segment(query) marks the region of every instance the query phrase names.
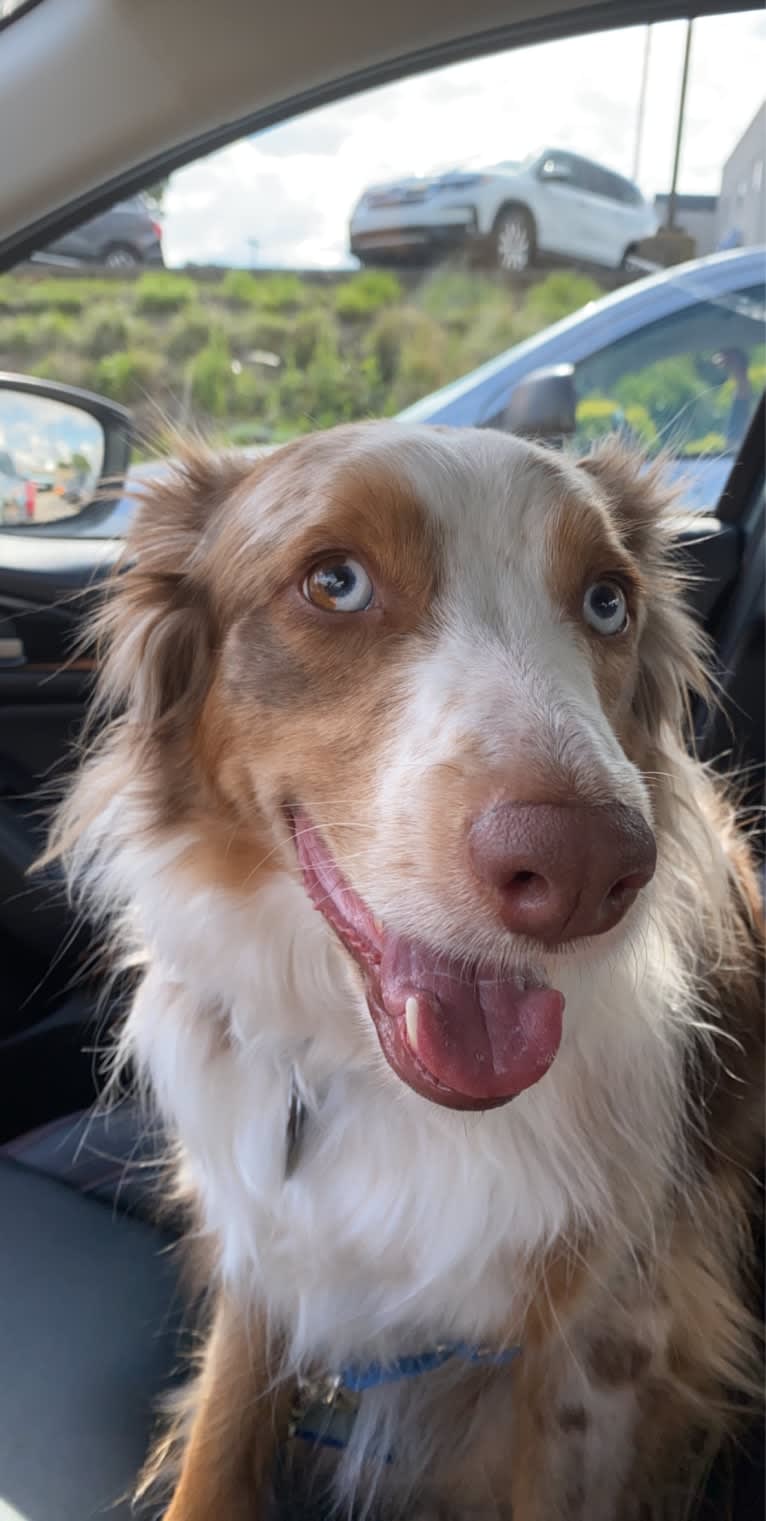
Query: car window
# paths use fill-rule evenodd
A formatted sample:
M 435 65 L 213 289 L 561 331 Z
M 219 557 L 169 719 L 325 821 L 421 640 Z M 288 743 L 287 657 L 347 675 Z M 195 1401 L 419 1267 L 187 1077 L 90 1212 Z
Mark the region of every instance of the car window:
M 665 449 L 687 459 L 737 452 L 766 381 L 764 285 L 733 292 L 723 301 L 694 302 L 677 315 L 649 325 L 594 354 L 576 366 L 577 416 L 577 443 L 583 447 L 616 428 L 653 453 Z
M 628 188 L 627 183 L 619 175 L 606 172 L 604 175 L 605 184 L 604 193 L 608 198 L 616 202 L 627 204 L 629 199 L 627 194 Z
M 591 193 L 607 199 L 615 200 L 619 198 L 615 193 L 615 177 L 608 171 L 593 163 L 583 162 L 580 173 L 582 186 Z
M 571 176 L 573 181 L 577 178 L 579 162 L 574 155 L 557 149 L 549 149 L 542 155 L 539 168 L 541 178 L 555 180 L 558 175 Z
M 709 206 L 657 238 L 671 186 L 687 23 L 615 29 L 466 60 L 356 94 L 237 140 L 162 179 L 155 165 L 141 191 L 118 202 L 122 215 L 92 214 L 0 281 L 0 369 L 85 389 L 130 409 L 138 474 L 174 448 L 178 435 L 194 430 L 217 447 L 269 448 L 306 431 L 369 416 L 395 416 L 416 405 L 427 418 L 443 419 L 450 387 L 462 398 L 446 419 L 486 424 L 506 403 L 498 380 L 493 407 L 484 398 L 487 365 L 507 364 L 515 379 L 545 364 L 576 363 L 578 447 L 611 427 L 629 427 L 651 449 L 663 441 L 686 453 L 728 448 L 762 375 L 759 318 L 742 319 L 731 347 L 745 353 L 748 391 L 717 327 L 676 315 L 664 286 L 651 286 L 651 270 L 697 256 L 717 258 L 733 237 L 731 206 L 717 200 L 723 181 L 746 188 L 735 209 L 738 229 L 758 225 L 749 203 L 763 194 L 762 176 L 736 157 L 763 97 L 761 60 L 766 20 L 757 10 L 696 19 L 677 187 L 687 197 L 711 195 Z M 34 460 L 28 434 L 18 447 L 0 384 L 0 447 L 31 471 L 26 515 L 0 513 L 0 528 L 13 532 L 122 533 L 133 508 L 124 500 L 86 512 L 73 494 L 46 489 L 58 462 L 41 431 Z M 568 171 L 592 196 L 555 195 L 538 168 L 545 163 Z M 597 320 L 600 303 L 626 300 L 649 280 L 636 331 L 626 334 L 627 307 L 608 305 L 609 325 Z M 721 90 L 722 68 L 737 89 Z M 671 349 L 654 340 L 672 333 Z

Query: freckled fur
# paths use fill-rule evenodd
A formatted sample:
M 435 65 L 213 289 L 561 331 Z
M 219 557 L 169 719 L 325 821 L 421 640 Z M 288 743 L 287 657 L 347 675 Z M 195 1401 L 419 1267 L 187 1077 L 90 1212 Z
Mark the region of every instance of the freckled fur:
M 306 1367 L 401 1354 L 449 1338 L 525 1347 L 513 1368 L 482 1373 L 460 1367 L 365 1395 L 353 1440 L 333 1473 L 338 1502 L 414 1521 L 559 1521 L 624 1521 L 681 1514 L 698 1477 L 699 1453 L 714 1449 L 731 1425 L 731 1400 L 758 1380 L 746 1295 L 748 1179 L 761 1154 L 761 975 L 757 890 L 746 848 L 722 789 L 684 749 L 687 691 L 704 686 L 703 644 L 684 610 L 671 552 L 672 510 L 658 479 L 611 445 L 580 466 L 499 434 L 369 424 L 301 440 L 259 463 L 191 454 L 139 513 L 126 569 L 104 614 L 99 735 L 61 814 L 52 847 L 66 855 L 73 883 L 144 970 L 116 1060 L 128 1060 L 175 1141 L 179 1193 L 192 1203 L 215 1314 L 201 1374 L 177 1437 L 182 1456 L 171 1521 L 264 1516 L 272 1456 L 284 1437 L 290 1380 Z M 279 804 L 296 798 L 308 808 L 355 888 L 388 925 L 509 968 L 530 953 L 502 931 L 466 864 L 465 828 L 477 809 L 505 796 L 626 802 L 653 820 L 659 870 L 623 929 L 588 947 L 540 961 L 567 1001 L 563 1046 L 546 1077 L 503 1110 L 465 1117 L 430 1106 L 397 1081 L 381 1057 L 353 967 L 304 892 Z M 311 557 L 339 549 L 363 558 L 383 596 L 368 619 L 317 621 L 298 591 Z M 618 558 L 631 579 L 636 610 L 626 639 L 599 648 L 580 624 L 571 589 Z M 311 1120 L 298 1174 L 284 1184 L 284 1129 L 291 1070 L 297 1072 Z

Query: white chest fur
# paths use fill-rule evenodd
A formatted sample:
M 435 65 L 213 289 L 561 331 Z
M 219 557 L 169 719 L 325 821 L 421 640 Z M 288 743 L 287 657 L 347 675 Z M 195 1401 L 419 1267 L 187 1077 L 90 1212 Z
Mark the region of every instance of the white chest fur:
M 416 1345 L 453 1338 L 479 1342 L 506 1334 L 525 1305 L 518 1265 L 577 1227 L 637 1218 L 663 1180 L 673 1145 L 666 1127 L 679 1063 L 654 1014 L 658 988 L 635 985 L 624 964 L 566 975 L 566 1036 L 554 1066 L 542 1081 L 502 1110 L 464 1115 L 435 1107 L 409 1091 L 389 1072 L 336 942 L 288 878 L 259 893 L 254 920 L 220 894 L 185 902 L 183 918 L 151 916 L 163 926 L 161 937 L 150 936 L 150 967 L 128 1022 L 125 1042 L 148 1077 L 165 1118 L 179 1137 L 208 1228 L 219 1243 L 222 1273 L 244 1293 L 255 1295 L 290 1333 L 295 1361 L 319 1357 L 333 1366 L 353 1356 L 398 1355 Z M 289 1179 L 284 1173 L 291 1075 L 296 1074 L 309 1114 L 300 1165 Z

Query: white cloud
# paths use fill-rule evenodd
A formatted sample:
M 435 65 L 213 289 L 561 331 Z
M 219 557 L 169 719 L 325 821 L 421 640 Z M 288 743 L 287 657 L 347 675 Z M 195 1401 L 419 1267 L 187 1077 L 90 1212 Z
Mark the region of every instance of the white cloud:
M 472 160 L 489 162 L 521 155 L 544 143 L 567 144 L 629 175 L 632 169 L 645 30 L 634 28 L 571 39 L 458 64 L 341 101 L 234 145 L 176 174 L 167 193 L 165 251 L 170 263 L 200 262 L 307 266 L 338 265 L 347 261 L 347 224 L 354 201 L 369 183 L 396 175 L 427 172 Z M 766 18 L 761 11 L 696 20 L 694 32 L 680 190 L 716 193 L 723 164 L 762 100 Z M 686 24 L 674 21 L 653 27 L 640 178 L 644 190 L 651 196 L 670 185 Z

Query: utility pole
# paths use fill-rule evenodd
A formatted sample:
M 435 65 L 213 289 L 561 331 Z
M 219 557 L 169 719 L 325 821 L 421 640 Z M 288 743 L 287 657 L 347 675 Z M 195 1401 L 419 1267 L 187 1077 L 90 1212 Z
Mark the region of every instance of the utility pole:
M 652 32 L 652 28 L 649 24 L 645 30 L 645 37 L 642 74 L 638 105 L 632 175 L 633 181 L 638 181 L 642 147 L 648 77 Z
M 688 19 L 679 105 L 672 181 L 667 210 L 667 231 L 673 231 L 675 223 L 677 189 L 686 101 L 693 25 L 693 19 Z

